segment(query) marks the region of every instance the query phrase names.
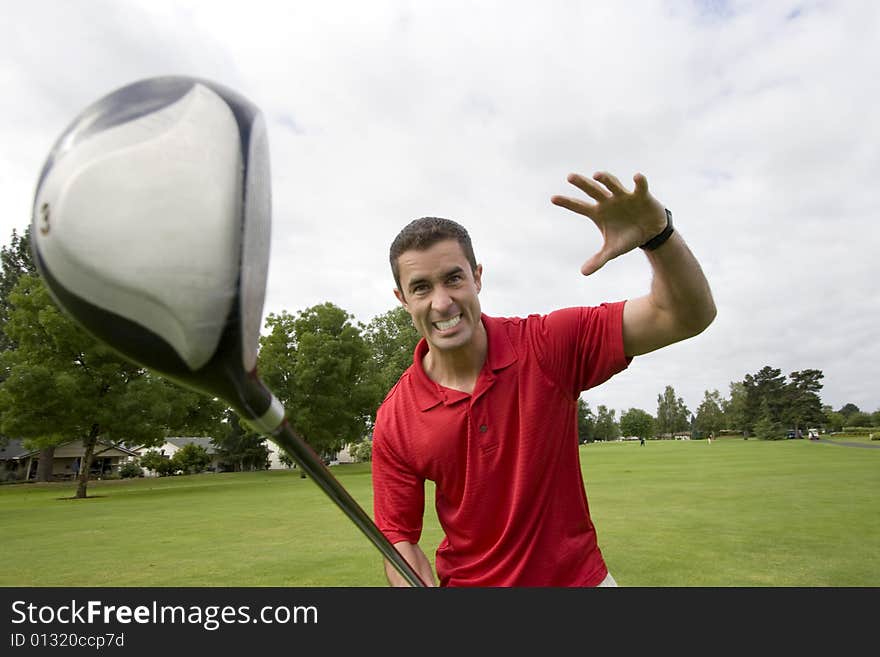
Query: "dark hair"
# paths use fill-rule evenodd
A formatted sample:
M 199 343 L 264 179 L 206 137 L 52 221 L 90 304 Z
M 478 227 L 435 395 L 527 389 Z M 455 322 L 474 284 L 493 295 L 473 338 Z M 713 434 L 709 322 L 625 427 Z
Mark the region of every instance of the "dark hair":
M 390 253 L 390 262 L 397 289 L 401 289 L 399 270 L 399 256 L 409 250 L 426 250 L 438 242 L 449 239 L 457 240 L 474 273 L 477 265 L 470 237 L 467 231 L 464 227 L 452 220 L 436 217 L 422 217 L 411 222 L 403 228 L 391 244 Z

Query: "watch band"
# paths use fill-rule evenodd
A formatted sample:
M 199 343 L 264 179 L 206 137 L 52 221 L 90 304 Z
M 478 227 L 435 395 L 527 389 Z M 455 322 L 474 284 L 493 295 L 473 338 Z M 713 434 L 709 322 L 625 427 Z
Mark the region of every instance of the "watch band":
M 641 249 L 651 251 L 656 249 L 668 240 L 668 239 L 674 231 L 671 211 L 669 209 L 665 209 L 667 220 L 667 224 L 663 231 L 640 246 Z

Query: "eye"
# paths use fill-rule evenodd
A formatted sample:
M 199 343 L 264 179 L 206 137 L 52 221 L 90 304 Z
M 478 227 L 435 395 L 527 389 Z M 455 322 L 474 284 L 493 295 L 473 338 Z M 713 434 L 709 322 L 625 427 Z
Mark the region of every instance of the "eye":
M 427 284 L 417 284 L 411 288 L 411 292 L 416 295 L 424 295 L 428 291 L 429 287 Z
M 447 283 L 455 285 L 460 283 L 464 280 L 461 274 L 453 274 L 447 279 Z

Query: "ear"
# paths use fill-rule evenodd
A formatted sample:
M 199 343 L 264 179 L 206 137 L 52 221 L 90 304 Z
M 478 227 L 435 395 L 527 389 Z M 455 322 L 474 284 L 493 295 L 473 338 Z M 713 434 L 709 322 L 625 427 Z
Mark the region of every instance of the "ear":
M 408 310 L 408 305 L 403 294 L 399 289 L 395 288 L 393 291 L 395 296 L 404 308 Z
M 479 263 L 474 271 L 474 281 L 478 294 L 481 290 L 482 281 L 481 280 L 483 267 Z

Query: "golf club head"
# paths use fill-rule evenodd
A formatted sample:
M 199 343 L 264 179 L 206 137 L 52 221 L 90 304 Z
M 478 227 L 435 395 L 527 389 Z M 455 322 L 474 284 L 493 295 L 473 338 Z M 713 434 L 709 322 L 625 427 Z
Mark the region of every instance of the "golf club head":
M 260 109 L 239 94 L 208 80 L 179 76 L 144 79 L 111 92 L 85 109 L 58 138 L 40 174 L 35 195 L 31 233 L 35 263 L 56 303 L 91 333 L 129 359 L 186 386 L 226 400 L 252 427 L 269 432 L 283 422 L 284 410 L 255 374 L 269 257 L 271 200 L 268 140 Z

